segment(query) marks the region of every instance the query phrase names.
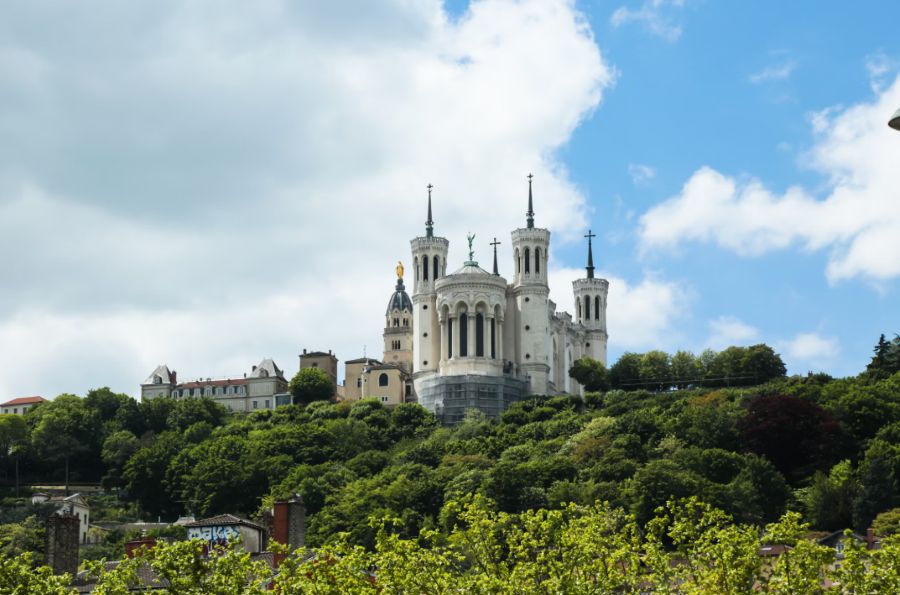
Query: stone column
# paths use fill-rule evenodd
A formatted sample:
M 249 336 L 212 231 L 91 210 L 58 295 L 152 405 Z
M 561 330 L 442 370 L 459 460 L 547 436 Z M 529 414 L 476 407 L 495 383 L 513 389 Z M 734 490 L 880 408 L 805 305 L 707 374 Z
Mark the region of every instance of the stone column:
M 468 335 L 467 339 L 468 347 L 468 357 L 475 357 L 477 352 L 476 349 L 476 325 L 475 325 L 477 313 L 470 313 L 467 318 L 468 330 Z
M 448 327 L 450 318 L 448 316 L 441 320 L 440 321 L 440 329 L 439 333 L 440 347 L 440 361 L 447 361 L 448 349 L 448 342 L 447 327 Z

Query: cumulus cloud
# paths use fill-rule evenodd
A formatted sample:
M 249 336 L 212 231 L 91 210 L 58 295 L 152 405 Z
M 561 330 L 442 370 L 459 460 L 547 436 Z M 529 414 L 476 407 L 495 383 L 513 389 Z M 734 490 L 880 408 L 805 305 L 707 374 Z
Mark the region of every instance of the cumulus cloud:
M 678 283 L 652 275 L 646 275 L 637 282 L 631 282 L 620 277 L 599 271 L 595 274 L 609 281 L 607 320 L 610 352 L 638 350 L 674 348 L 681 338 L 677 326 L 678 321 L 685 318 L 689 310 L 692 297 L 690 291 Z M 584 269 L 560 268 L 551 268 L 548 276 L 551 292 L 551 299 L 556 301 L 558 311 L 575 312 L 572 281 L 585 275 Z
M 759 336 L 759 332 L 757 328 L 747 324 L 735 317 L 731 316 L 721 316 L 709 322 L 710 334 L 705 343 L 705 346 L 717 350 L 721 350 L 727 347 L 737 345 L 737 346 L 746 345 L 757 340 Z
M 737 178 L 707 167 L 699 168 L 685 184 L 680 193 L 647 211 L 640 219 L 640 239 L 643 251 L 670 247 L 689 241 L 714 243 L 743 255 L 752 256 L 797 245 L 809 251 L 828 250 L 827 278 L 832 282 L 858 277 L 883 281 L 900 275 L 900 204 L 896 191 L 900 186 L 900 169 L 897 165 L 897 136 L 886 125 L 886 120 L 900 102 L 900 81 L 899 77 L 874 99 L 845 109 L 833 108 L 819 113 L 813 122 L 816 140 L 808 155 L 808 164 L 827 178 L 828 186 L 824 198 L 818 198 L 802 187 L 794 186 L 780 193 L 771 190 L 755 178 Z
M 611 16 L 611 22 L 613 26 L 618 27 L 633 22 L 642 24 L 650 33 L 667 41 L 673 42 L 679 39 L 682 33 L 682 27 L 678 21 L 677 13 L 684 5 L 684 0 L 646 0 L 638 7 L 633 9 L 623 6 L 616 9 Z
M 409 258 L 409 238 L 424 231 L 425 183 L 434 183 L 435 232 L 451 239 L 450 262 L 461 262 L 466 231 L 477 232 L 476 257 L 488 258 L 490 236 L 501 237 L 501 260 L 510 261 L 508 231 L 524 223 L 527 172 L 534 172 L 537 222 L 552 229 L 556 243 L 581 234 L 586 202 L 553 155 L 613 84 L 614 70 L 602 57 L 586 21 L 570 0 L 480 0 L 458 19 L 449 19 L 440 1 L 371 3 L 213 2 L 97 2 L 65 5 L 39 0 L 7 8 L 0 29 L 0 227 L 0 277 L 0 358 L 9 372 L 0 376 L 0 395 L 79 393 L 102 383 L 130 393 L 155 365 L 165 362 L 188 377 L 241 373 L 267 355 L 291 373 L 301 348 L 335 349 L 342 360 L 380 350 L 383 307 L 393 288 L 393 265 Z
M 839 343 L 836 338 L 823 336 L 815 332 L 800 333 L 790 339 L 777 342 L 776 346 L 783 351 L 788 367 L 794 372 L 799 372 L 805 367 L 803 366 L 821 368 L 832 362 L 840 352 Z

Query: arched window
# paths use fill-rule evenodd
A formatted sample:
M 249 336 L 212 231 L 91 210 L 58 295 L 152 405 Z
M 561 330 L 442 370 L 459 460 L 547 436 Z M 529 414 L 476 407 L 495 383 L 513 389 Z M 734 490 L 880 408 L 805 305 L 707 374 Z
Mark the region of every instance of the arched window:
M 516 271 L 517 273 L 521 273 L 521 261 L 520 254 L 518 249 L 517 248 L 515 253 L 516 265 Z
M 419 278 L 419 260 L 417 256 L 416 258 L 414 258 L 415 274 L 415 278 L 418 282 Z
M 580 322 L 582 318 L 582 310 L 581 301 L 580 299 L 576 301 L 577 309 L 577 317 Z
M 599 296 L 594 297 L 594 316 L 595 320 L 599 320 L 600 309 L 600 305 Z
M 389 378 L 387 374 L 386 373 L 382 373 L 379 375 L 379 379 L 378 383 L 380 387 L 384 387 L 388 386 L 389 382 Z
M 459 340 L 460 344 L 459 349 L 459 353 L 460 357 L 466 357 L 468 354 L 467 344 L 468 322 L 468 318 L 466 312 L 459 315 Z
M 585 320 L 590 320 L 591 316 L 591 301 L 590 296 L 585 296 L 584 300 L 585 302 L 584 306 L 585 308 Z
M 363 378 L 359 377 L 357 379 L 357 386 L 358 388 L 361 387 L 362 383 L 362 379 Z
M 530 250 L 527 246 L 524 250 L 524 256 L 525 272 L 527 275 L 530 271 Z
M 541 252 L 540 248 L 536 246 L 535 251 L 535 255 L 534 259 L 535 263 L 535 273 L 540 275 Z
M 448 344 L 447 346 L 448 358 L 453 358 L 453 328 L 452 319 L 448 317 L 447 320 L 447 338 Z
M 427 281 L 429 277 L 429 263 L 427 255 L 423 257 L 423 280 Z
M 438 256 L 434 256 L 433 259 L 433 277 L 435 280 L 439 278 L 439 260 Z
M 496 319 L 491 317 L 491 327 L 490 344 L 491 358 L 496 359 Z
M 172 393 L 172 397 L 174 398 L 178 398 L 179 394 L 179 391 L 177 390 L 173 390 Z
M 475 322 L 476 344 L 476 351 L 475 355 L 479 357 L 484 357 L 484 317 L 482 313 L 477 313 Z

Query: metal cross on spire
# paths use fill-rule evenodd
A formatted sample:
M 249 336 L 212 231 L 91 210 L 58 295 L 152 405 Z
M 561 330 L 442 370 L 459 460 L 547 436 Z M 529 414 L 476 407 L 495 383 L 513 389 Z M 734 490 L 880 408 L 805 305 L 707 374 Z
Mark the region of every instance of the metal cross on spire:
M 432 212 L 431 197 L 431 193 L 433 186 L 430 182 L 427 186 L 428 196 L 428 204 L 426 226 L 426 237 L 433 237 L 433 227 Z
M 530 172 L 527 177 L 529 186 L 528 203 L 528 210 L 526 214 L 527 218 L 527 228 L 534 228 L 534 213 L 533 209 L 532 188 L 532 180 L 533 176 Z
M 497 254 L 497 246 L 502 243 L 498 241 L 494 236 L 493 242 L 489 245 L 493 246 L 493 274 L 499 277 Z
M 587 278 L 591 279 L 594 278 L 594 269 L 592 253 L 592 238 L 597 236 L 589 229 L 588 235 L 583 236 L 588 239 L 588 258 L 586 270 L 587 270 Z

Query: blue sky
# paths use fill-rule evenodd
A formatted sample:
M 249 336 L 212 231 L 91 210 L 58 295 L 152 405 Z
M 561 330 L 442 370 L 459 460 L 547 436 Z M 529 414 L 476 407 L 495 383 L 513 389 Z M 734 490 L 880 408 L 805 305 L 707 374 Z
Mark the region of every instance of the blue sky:
M 477 233 L 476 256 L 488 262 L 490 237 L 500 238 L 500 273 L 510 270 L 509 231 L 524 223 L 527 172 L 534 172 L 537 224 L 551 229 L 551 298 L 571 312 L 571 283 L 585 263 L 584 232 L 594 229 L 597 270 L 609 279 L 610 359 L 626 351 L 700 349 L 766 342 L 777 348 L 794 374 L 818 369 L 840 377 L 862 371 L 879 334 L 900 332 L 900 196 L 900 136 L 884 124 L 900 103 L 900 5 L 894 2 L 719 2 L 688 0 L 589 2 L 550 0 L 266 2 L 96 0 L 74 4 L 32 0 L 7 3 L 0 26 L 0 325 L 0 398 L 85 391 L 102 384 L 132 394 L 155 366 L 165 362 L 183 378 L 239 376 L 268 356 L 293 375 L 301 349 L 334 350 L 340 360 L 381 353 L 383 316 L 397 260 L 409 261 L 409 238 L 422 233 L 426 183 L 435 184 L 435 231 L 451 239 L 450 261 L 462 263 L 466 233 Z
M 628 278 L 638 269 L 655 271 L 692 289 L 687 311 L 677 328 L 684 345 L 698 350 L 711 333 L 705 322 L 721 316 L 733 317 L 759 330 L 758 339 L 775 345 L 801 333 L 814 333 L 833 342 L 834 351 L 789 361 L 792 372 L 821 369 L 836 375 L 856 374 L 868 362 L 871 347 L 880 332 L 895 333 L 900 327 L 896 276 L 876 280 L 856 277 L 830 283 L 825 274 L 829 250 L 805 250 L 798 244 L 749 258 L 707 243 L 691 243 L 641 256 L 629 212 L 636 216 L 675 194 L 695 170 L 706 165 L 731 176 L 753 176 L 777 192 L 798 184 L 821 200 L 827 195 L 827 178 L 803 164 L 805 154 L 814 143 L 810 113 L 873 100 L 873 63 L 884 62 L 887 72 L 878 75 L 883 82 L 892 80 L 900 63 L 899 4 L 877 1 L 861 5 L 832 2 L 808 3 L 760 2 L 749 3 L 687 2 L 682 7 L 660 4 L 658 17 L 670 29 L 681 29 L 676 38 L 655 33 L 643 21 L 614 26 L 610 15 L 618 5 L 638 11 L 643 3 L 579 2 L 602 50 L 620 72 L 615 85 L 593 115 L 577 129 L 561 155 L 573 178 L 589 197 L 595 212 L 591 222 L 600 235 L 598 260 L 607 269 Z M 632 164 L 649 165 L 655 177 L 636 184 L 628 169 Z M 581 257 L 577 248 L 565 253 L 571 263 Z M 894 154 L 900 169 L 900 133 Z

